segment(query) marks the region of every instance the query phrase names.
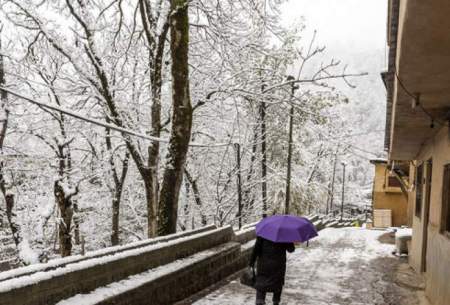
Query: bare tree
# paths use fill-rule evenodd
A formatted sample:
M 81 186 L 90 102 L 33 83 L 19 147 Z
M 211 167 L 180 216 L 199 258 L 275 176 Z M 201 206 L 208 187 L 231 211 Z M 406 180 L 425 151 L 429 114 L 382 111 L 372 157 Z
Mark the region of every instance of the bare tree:
M 8 190 L 6 178 L 7 173 L 5 172 L 6 163 L 4 151 L 4 144 L 7 132 L 9 116 L 8 99 L 7 92 L 1 89 L 0 90 L 0 115 L 1 119 L 0 124 L 0 158 L 1 156 L 0 165 L 0 190 L 4 198 L 6 215 L 15 245 L 18 246 L 21 241 L 20 229 L 14 218 L 15 218 L 14 207 L 14 194 Z M 3 54 L 1 53 L 2 49 L 2 37 L 3 25 L 0 23 L 0 87 L 6 86 L 6 74 Z M 2 212 L 0 208 L 0 217 Z
M 156 137 L 160 137 L 162 128 L 161 117 L 161 91 L 163 83 L 163 65 L 165 48 L 169 27 L 169 19 L 170 13 L 163 12 L 164 5 L 162 1 L 157 2 L 156 8 L 153 8 L 150 0 L 139 0 L 139 10 L 148 46 L 151 95 L 151 128 L 150 135 Z M 160 143 L 154 140 L 148 148 L 148 165 L 149 169 L 147 193 L 148 198 L 147 200 L 148 210 L 158 211 L 159 185 L 159 177 L 158 172 Z M 148 235 L 153 236 L 156 231 L 156 222 L 149 219 L 150 226 Z M 163 24 L 160 30 L 158 28 L 159 22 Z
M 179 193 L 183 177 L 183 172 L 191 135 L 192 119 L 192 107 L 190 98 L 188 53 L 189 51 L 189 33 L 188 0 L 171 0 L 171 14 L 170 25 L 171 51 L 172 65 L 171 69 L 172 79 L 172 105 L 173 109 L 172 122 L 172 130 L 168 149 L 167 162 L 163 177 L 159 205 L 159 233 L 163 235 L 176 232 L 178 209 L 178 203 Z
M 113 180 L 114 187 L 111 188 L 112 200 L 112 222 L 111 239 L 111 243 L 113 246 L 119 244 L 119 230 L 120 208 L 122 197 L 122 195 L 129 167 L 129 161 L 130 155 L 128 151 L 124 154 L 123 160 L 122 158 L 121 163 L 121 169 L 120 174 L 117 168 L 115 162 L 115 152 L 112 145 L 110 130 L 106 128 L 106 146 L 109 153 L 109 159 L 110 169 Z

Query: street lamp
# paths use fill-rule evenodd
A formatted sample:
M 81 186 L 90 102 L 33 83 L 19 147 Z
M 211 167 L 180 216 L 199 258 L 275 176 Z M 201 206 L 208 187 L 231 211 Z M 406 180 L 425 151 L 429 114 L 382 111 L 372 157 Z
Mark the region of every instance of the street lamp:
M 289 128 L 288 151 L 287 170 L 286 187 L 286 191 L 285 210 L 285 214 L 290 214 L 290 197 L 291 175 L 292 152 L 293 131 L 293 127 L 294 107 L 292 102 L 295 92 L 300 87 L 294 84 L 295 78 L 292 76 L 288 76 L 286 81 L 291 81 L 291 91 L 290 100 L 291 104 L 289 120 Z
M 234 146 L 236 150 L 236 160 L 237 170 L 236 174 L 237 182 L 238 204 L 238 211 L 237 215 L 238 219 L 238 225 L 240 230 L 242 227 L 242 188 L 241 167 L 241 148 L 239 143 L 234 143 Z

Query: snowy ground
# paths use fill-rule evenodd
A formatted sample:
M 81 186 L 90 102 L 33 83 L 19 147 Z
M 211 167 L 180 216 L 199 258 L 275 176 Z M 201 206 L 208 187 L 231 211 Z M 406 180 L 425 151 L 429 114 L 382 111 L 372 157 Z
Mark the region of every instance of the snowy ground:
M 379 242 L 379 238 L 387 232 L 352 228 L 326 229 L 320 232 L 320 236 L 312 242 L 309 248 L 298 248 L 295 253 L 290 255 L 288 259 L 288 269 L 282 303 L 284 305 L 388 305 L 418 304 L 415 292 L 419 289 L 415 286 L 399 283 L 398 279 L 401 272 L 404 277 L 409 271 L 405 264 L 391 254 L 394 248 L 392 244 Z M 233 305 L 254 304 L 255 291 L 239 284 L 236 279 L 194 303 L 196 305 Z M 271 304 L 269 295 L 267 304 Z

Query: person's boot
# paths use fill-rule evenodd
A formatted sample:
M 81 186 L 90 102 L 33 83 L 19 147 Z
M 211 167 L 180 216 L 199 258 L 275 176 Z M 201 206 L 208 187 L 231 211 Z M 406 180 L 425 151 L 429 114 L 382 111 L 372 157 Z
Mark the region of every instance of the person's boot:
M 275 292 L 273 296 L 272 303 L 273 301 L 273 305 L 280 305 L 281 299 L 281 292 Z
M 254 304 L 259 305 L 264 305 L 267 303 L 265 302 L 266 296 L 266 292 L 257 290 L 256 299 L 256 303 Z

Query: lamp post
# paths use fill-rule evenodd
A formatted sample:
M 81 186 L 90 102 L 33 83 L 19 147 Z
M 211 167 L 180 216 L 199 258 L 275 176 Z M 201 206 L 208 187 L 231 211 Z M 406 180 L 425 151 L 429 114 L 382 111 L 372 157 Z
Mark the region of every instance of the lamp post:
M 262 197 L 263 209 L 262 216 L 264 219 L 267 215 L 267 179 L 266 181 L 267 175 L 267 163 L 266 140 L 266 104 L 263 97 L 263 99 L 261 102 L 259 111 L 260 113 L 261 140 L 261 152 L 262 156 L 261 161 L 261 169 L 262 181 L 261 185 L 262 191 Z M 261 92 L 264 93 L 266 85 L 263 83 L 261 86 Z
M 293 125 L 294 107 L 292 104 L 292 100 L 294 96 L 295 92 L 299 87 L 294 84 L 296 83 L 292 83 L 291 86 L 291 91 L 290 100 L 291 104 L 289 120 L 289 127 L 288 150 L 287 168 L 286 189 L 285 213 L 285 214 L 289 214 L 290 210 L 290 195 L 291 175 L 292 152 L 293 130 Z M 296 79 L 292 76 L 288 76 L 287 79 L 289 81 L 293 81 Z
M 343 221 L 344 212 L 344 208 L 345 192 L 345 183 L 346 163 L 344 162 L 342 162 L 343 170 L 342 191 L 341 208 L 341 221 Z
M 237 215 L 238 219 L 238 225 L 240 230 L 242 226 L 242 187 L 241 168 L 241 148 L 239 143 L 235 143 L 234 145 L 236 150 L 236 154 L 237 176 L 236 175 L 237 180 L 237 184 L 238 202 L 238 211 Z

